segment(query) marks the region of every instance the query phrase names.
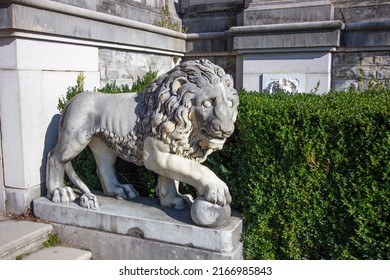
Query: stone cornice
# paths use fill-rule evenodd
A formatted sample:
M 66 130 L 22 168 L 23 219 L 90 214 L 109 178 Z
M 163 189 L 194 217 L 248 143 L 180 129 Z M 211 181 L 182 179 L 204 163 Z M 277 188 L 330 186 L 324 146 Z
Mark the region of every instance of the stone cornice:
M 270 24 L 264 25 L 238 26 L 230 28 L 229 33 L 237 34 L 260 33 L 276 32 L 299 31 L 324 30 L 334 29 L 332 30 L 343 30 L 345 26 L 343 22 L 335 20 L 337 21 L 326 21 L 314 22 L 292 23 L 275 24 L 269 25 Z
M 0 4 L 16 4 L 54 12 L 78 17 L 92 20 L 116 25 L 150 32 L 168 36 L 181 39 L 186 39 L 186 34 L 168 29 L 144 23 L 111 15 L 99 12 L 64 4 L 47 0 L 0 0 Z

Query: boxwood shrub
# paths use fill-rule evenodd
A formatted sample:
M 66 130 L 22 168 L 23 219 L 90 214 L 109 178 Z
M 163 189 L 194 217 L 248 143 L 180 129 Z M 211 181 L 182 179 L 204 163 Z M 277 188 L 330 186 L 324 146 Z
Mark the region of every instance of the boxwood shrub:
M 271 94 L 241 91 L 239 113 L 234 134 L 227 142 L 223 150 L 211 155 L 205 163 L 228 183 L 233 197 L 233 206 L 242 212 L 244 227 L 243 231 L 244 257 L 248 259 L 390 259 L 390 92 L 384 85 L 372 83 L 365 92 L 352 89 L 344 92 L 332 92 L 324 95 L 306 94 L 291 95 L 284 93 Z M 143 195 L 155 195 L 156 175 L 146 169 L 119 160 L 116 164 L 119 180 L 132 183 Z M 91 152 L 86 150 L 74 160 L 73 165 L 82 179 L 93 188 L 101 188 L 95 170 L 95 164 Z M 69 88 L 66 97 L 59 100 L 59 109 L 63 108 L 71 97 L 83 90 L 83 77 L 79 76 L 76 86 Z M 127 87 L 119 87 L 113 83 L 97 90 L 108 93 L 128 91 Z M 136 83 L 138 91 L 148 84 L 156 73 L 150 73 Z
M 240 91 L 239 112 L 235 134 L 228 142 L 223 150 L 210 157 L 208 163 L 229 185 L 234 200 L 233 205 L 242 211 L 244 223 L 243 241 L 244 245 L 244 258 L 249 259 L 390 259 L 390 91 L 382 85 L 371 84 L 370 88 L 363 92 L 352 89 L 344 92 L 336 92 L 323 95 L 307 94 L 290 95 L 285 93 L 273 94 Z

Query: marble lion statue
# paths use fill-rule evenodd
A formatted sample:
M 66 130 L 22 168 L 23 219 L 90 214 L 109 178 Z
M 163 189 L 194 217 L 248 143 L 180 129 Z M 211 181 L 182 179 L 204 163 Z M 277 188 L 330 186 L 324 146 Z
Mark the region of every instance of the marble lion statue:
M 179 193 L 179 180 L 196 188 L 198 196 L 204 197 L 205 201 L 222 206 L 230 204 L 231 198 L 227 185 L 205 166 L 201 164 L 209 154 L 222 148 L 226 140 L 233 132 L 237 114 L 238 96 L 233 86 L 232 76 L 225 74 L 223 69 L 207 60 L 202 59 L 183 63 L 156 79 L 143 91 L 138 93 L 106 94 L 95 92 L 85 92 L 73 97 L 63 111 L 59 125 L 57 144 L 48 155 L 47 168 L 47 196 L 54 202 L 67 203 L 76 199 L 76 195 L 70 187 L 64 186 L 64 172 L 81 192 L 80 205 L 94 210 L 99 207 L 96 197 L 74 171 L 71 162 L 83 149 L 89 146 L 96 160 L 97 172 L 105 195 L 131 200 L 140 196 L 130 184 L 121 184 L 116 176 L 114 165 L 117 157 L 144 167 L 159 174 L 157 188 L 161 205 L 177 209 L 185 208 L 188 202 L 193 202 L 192 196 Z

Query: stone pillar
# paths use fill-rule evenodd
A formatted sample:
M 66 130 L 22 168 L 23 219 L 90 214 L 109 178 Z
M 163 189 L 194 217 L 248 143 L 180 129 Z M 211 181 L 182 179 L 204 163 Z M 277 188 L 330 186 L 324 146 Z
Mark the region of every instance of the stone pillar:
M 6 211 L 5 202 L 5 192 L 3 176 L 3 164 L 2 149 L 1 130 L 1 117 L 0 120 L 0 218 L 4 215 Z M 1 107 L 0 109 L 1 111 Z
M 262 91 L 270 88 L 275 83 L 287 82 L 287 87 L 293 88 L 298 92 L 308 92 L 316 90 L 317 94 L 330 91 L 331 77 L 332 52 L 340 45 L 340 31 L 344 26 L 342 22 L 334 20 L 333 5 L 328 1 L 289 0 L 285 1 L 273 0 L 269 1 L 253 0 L 243 14 L 243 27 L 233 27 L 229 30 L 234 35 L 233 49 L 237 51 L 239 61 L 242 68 L 237 70 L 243 73 L 242 83 L 237 86 L 250 90 Z
M 98 56 L 98 49 L 94 47 L 80 46 L 40 40 L 36 41 L 11 35 L 7 38 L 1 38 L 0 43 L 0 92 L 1 120 L 4 173 L 4 179 L 7 211 L 15 213 L 23 213 L 30 205 L 32 199 L 41 196 L 41 186 L 45 181 L 46 155 L 56 142 L 56 129 L 59 116 L 57 108 L 58 98 L 65 93 L 68 86 L 73 85 L 79 72 L 85 72 L 88 89 L 99 85 Z

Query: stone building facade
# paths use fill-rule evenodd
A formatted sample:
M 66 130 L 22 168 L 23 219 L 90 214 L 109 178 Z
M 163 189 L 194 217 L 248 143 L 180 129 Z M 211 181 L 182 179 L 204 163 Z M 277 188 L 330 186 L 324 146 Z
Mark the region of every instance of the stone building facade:
M 58 118 L 57 99 L 66 92 L 67 87 L 74 84 L 77 76 L 82 71 L 86 77 L 86 89 L 100 87 L 110 82 L 131 84 L 150 69 L 165 73 L 181 60 L 208 58 L 234 76 L 237 88 L 252 90 L 268 89 L 277 82 L 287 81 L 295 91 L 309 92 L 314 90 L 318 93 L 348 88 L 351 84 L 363 88 L 373 79 L 386 82 L 390 74 L 390 1 L 383 0 L 137 0 L 0 0 L 0 215 L 5 212 L 21 213 L 30 207 L 31 200 L 44 194 L 46 155 L 55 143 Z

